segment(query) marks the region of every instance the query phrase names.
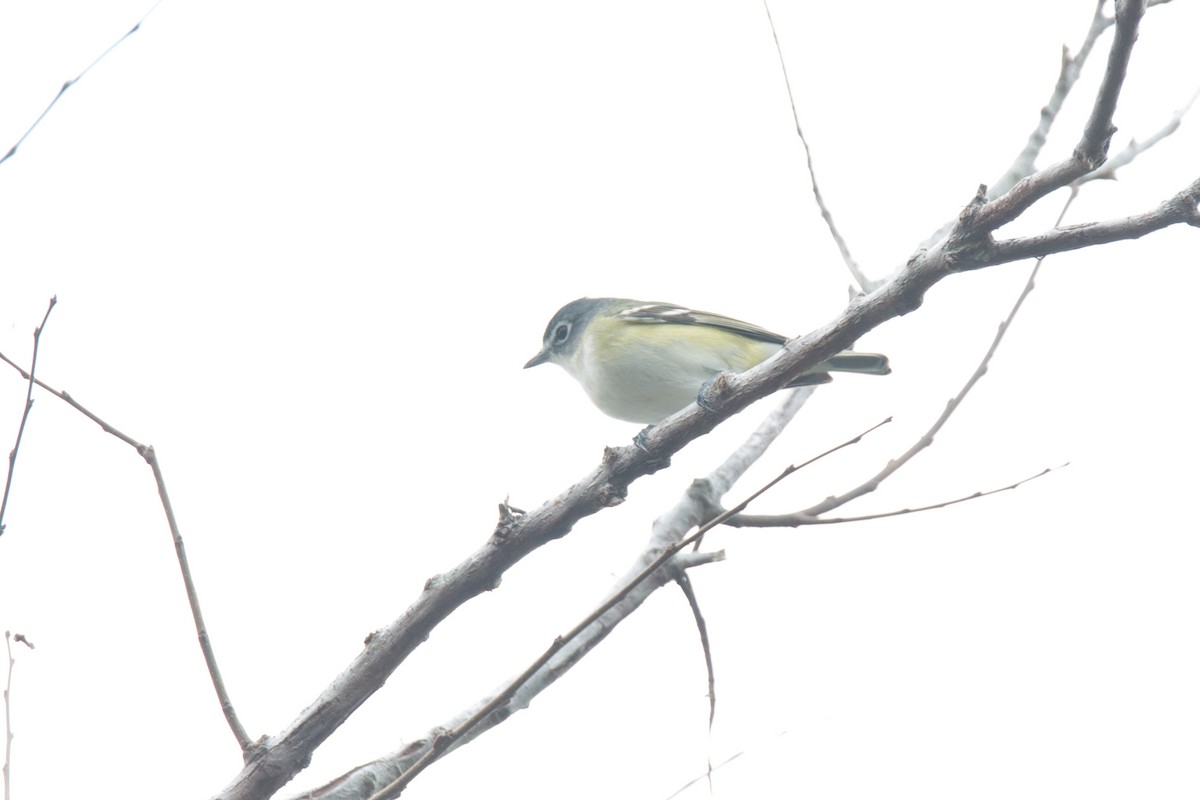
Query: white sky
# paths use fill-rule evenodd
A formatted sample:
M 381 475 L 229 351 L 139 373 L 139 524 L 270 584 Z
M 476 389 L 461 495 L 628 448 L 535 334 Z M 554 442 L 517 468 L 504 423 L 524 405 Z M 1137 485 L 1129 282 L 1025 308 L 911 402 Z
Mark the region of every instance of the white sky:
M 815 211 L 763 6 L 750 3 L 164 3 L 144 26 L 68 93 L 0 173 L 0 351 L 24 360 L 49 296 L 60 298 L 43 339 L 38 375 L 160 453 L 219 659 L 251 735 L 276 734 L 351 660 L 367 633 L 400 614 L 430 575 L 446 570 L 486 540 L 501 500 L 532 508 L 571 484 L 637 428 L 602 417 L 560 369 L 521 370 L 555 308 L 580 295 L 617 295 L 690 304 L 799 334 L 829 320 L 845 302 L 848 277 Z M 405 797 L 664 798 L 715 761 L 746 752 L 715 778 L 715 797 L 1195 797 L 1200 726 L 1194 380 L 1197 231 L 1176 229 L 1135 242 L 1053 258 L 990 371 L 932 448 L 851 513 L 892 510 L 997 487 L 1068 460 L 1071 466 L 1013 492 L 905 519 L 795 531 L 719 531 L 707 540 L 730 558 L 693 574 L 710 627 L 719 682 L 716 728 L 707 735 L 704 665 L 684 598 L 665 590 L 532 707 L 417 779 Z M 13 794 L 21 800 L 81 796 L 115 785 L 126 798 L 211 796 L 236 774 L 241 761 L 207 683 L 151 474 L 135 453 L 50 396 L 39 396 L 24 439 L 0 550 L 0 626 L 29 635 L 38 650 L 20 650 L 13 685 Z M 873 276 L 886 274 L 1013 159 L 1049 95 L 1063 46 L 1082 40 L 1092 2 L 777 3 L 774 17 L 827 197 L 856 255 Z M 586 521 L 446 622 L 280 796 L 320 783 L 448 719 L 518 671 L 589 610 L 642 547 L 652 521 L 758 423 L 756 407 L 683 451 L 671 469 L 636 483 L 626 505 Z M 911 445 L 970 374 L 1029 271 L 1023 264 L 944 281 L 918 312 L 883 326 L 859 344 L 893 358 L 888 379 L 845 378 L 820 390 L 784 439 L 733 495 L 891 415 L 893 425 L 777 489 L 756 511 L 789 511 L 858 483 Z M 146 12 L 145 2 L 8 3 L 0 29 L 0 150 L 14 143 L 59 88 Z M 1178 1 L 1147 15 L 1118 119 L 1117 146 L 1155 132 L 1196 88 L 1197 4 Z M 1143 212 L 1200 173 L 1200 120 L 1194 118 L 1114 183 L 1089 186 L 1068 219 L 1082 221 Z M 1047 150 L 1053 160 L 1069 153 L 1107 53 L 1105 36 Z M 10 448 L 25 391 L 16 373 L 0 372 L 0 443 Z M 1058 197 L 1013 228 L 1033 232 L 1054 220 Z

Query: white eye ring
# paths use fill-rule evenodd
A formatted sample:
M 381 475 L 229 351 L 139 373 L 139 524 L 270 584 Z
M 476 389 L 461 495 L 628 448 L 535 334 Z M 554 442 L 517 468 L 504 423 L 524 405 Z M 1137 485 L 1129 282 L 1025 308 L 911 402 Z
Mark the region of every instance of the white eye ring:
M 571 328 L 571 324 L 566 322 L 561 322 L 555 328 L 552 334 L 552 344 L 557 345 L 561 345 L 566 341 L 570 334 Z

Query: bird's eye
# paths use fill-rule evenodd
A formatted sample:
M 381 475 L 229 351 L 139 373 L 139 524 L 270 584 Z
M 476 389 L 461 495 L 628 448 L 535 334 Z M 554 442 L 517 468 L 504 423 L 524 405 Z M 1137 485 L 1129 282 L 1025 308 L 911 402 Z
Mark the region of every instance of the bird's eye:
M 567 339 L 570 333 L 571 329 L 570 323 L 562 322 L 557 325 L 554 330 L 552 336 L 552 344 L 557 345 L 563 344 Z

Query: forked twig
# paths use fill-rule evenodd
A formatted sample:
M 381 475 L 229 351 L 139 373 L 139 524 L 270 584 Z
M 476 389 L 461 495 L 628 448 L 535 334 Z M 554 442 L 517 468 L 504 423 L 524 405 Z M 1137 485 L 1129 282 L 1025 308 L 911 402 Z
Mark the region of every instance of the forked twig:
M 889 417 L 864 431 L 853 438 L 845 441 L 817 455 L 798 465 L 795 465 L 789 469 L 797 470 L 802 469 L 844 448 L 858 443 L 866 436 L 884 425 L 891 423 L 893 418 Z M 722 511 L 714 518 L 724 518 L 726 524 L 732 527 L 739 527 L 734 521 L 739 515 L 729 515 L 727 511 Z M 696 540 L 693 549 L 698 549 L 704 534 L 700 532 L 692 537 Z M 706 527 L 712 527 L 710 524 L 706 523 Z
M 14 368 L 32 385 L 37 385 L 67 403 L 97 424 L 106 432 L 133 447 L 151 468 L 172 536 L 176 553 L 200 647 L 224 716 L 245 757 L 249 758 L 254 745 L 237 716 L 220 671 L 201 610 L 197 591 L 189 568 L 183 541 L 170 501 L 162 472 L 153 446 L 142 444 L 112 426 L 84 407 L 66 392 L 57 390 L 26 372 L 1 352 L 0 359 Z
M 749 748 L 745 748 L 727 757 L 715 765 L 712 765 L 707 772 L 696 777 L 690 780 L 670 795 L 663 800 L 673 800 L 681 795 L 688 789 L 703 780 L 708 779 L 710 783 L 710 791 L 711 789 L 711 777 L 714 772 L 723 768 L 749 752 Z M 787 734 L 786 730 L 777 733 L 773 738 L 779 738 Z
M 918 507 L 906 508 L 885 512 L 849 517 L 832 518 L 807 516 L 802 511 L 792 515 L 741 515 L 734 521 L 726 523 L 733 527 L 793 527 L 867 521 L 910 514 L 944 508 L 961 503 L 1015 489 L 1022 485 L 1068 465 L 1064 464 L 1057 467 L 1051 467 L 1006 486 L 984 491 L 977 491 L 972 494 L 945 501 Z

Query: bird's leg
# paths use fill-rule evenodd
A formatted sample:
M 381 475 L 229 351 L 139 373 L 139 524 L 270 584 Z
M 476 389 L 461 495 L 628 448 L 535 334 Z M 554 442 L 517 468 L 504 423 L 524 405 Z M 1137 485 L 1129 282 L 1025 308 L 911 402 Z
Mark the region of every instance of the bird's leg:
M 646 446 L 646 436 L 655 426 L 655 424 L 650 424 L 641 430 L 633 439 L 633 444 L 649 456 L 650 453 Z
M 710 412 L 715 412 L 721 404 L 721 398 L 729 388 L 727 375 L 731 373 L 721 372 L 711 378 L 702 385 L 697 395 L 695 402 L 702 408 Z

